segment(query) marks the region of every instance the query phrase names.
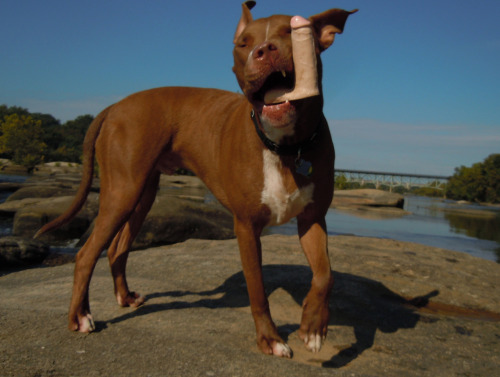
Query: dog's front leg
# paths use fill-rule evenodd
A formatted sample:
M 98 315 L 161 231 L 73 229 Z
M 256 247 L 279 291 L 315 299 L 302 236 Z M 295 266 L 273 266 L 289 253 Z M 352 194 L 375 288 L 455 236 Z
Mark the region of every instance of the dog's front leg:
M 328 305 L 330 293 L 333 286 L 333 280 L 327 246 L 327 241 L 326 226 L 324 218 L 315 222 L 304 214 L 298 217 L 298 230 L 302 247 L 312 270 L 313 276 L 310 290 L 303 303 L 303 311 L 299 335 L 304 342 L 307 349 L 313 352 L 319 351 L 326 336 L 329 318 L 329 309 Z
M 253 224 L 241 222 L 235 218 L 235 231 L 238 241 L 243 271 L 246 280 L 252 314 L 255 322 L 257 337 L 257 344 L 263 353 L 284 357 L 291 357 L 292 353 L 290 348 L 280 337 L 270 315 L 269 304 L 266 296 L 263 282 L 262 267 L 262 253 L 260 239 L 262 228 L 256 227 Z

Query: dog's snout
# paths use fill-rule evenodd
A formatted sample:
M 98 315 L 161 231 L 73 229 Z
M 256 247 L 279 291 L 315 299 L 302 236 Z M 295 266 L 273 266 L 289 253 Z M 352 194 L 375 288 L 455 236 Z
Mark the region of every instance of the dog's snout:
M 269 41 L 266 41 L 259 45 L 255 48 L 252 55 L 254 59 L 266 59 L 271 58 L 272 60 L 272 57 L 278 54 L 278 47 L 273 43 Z

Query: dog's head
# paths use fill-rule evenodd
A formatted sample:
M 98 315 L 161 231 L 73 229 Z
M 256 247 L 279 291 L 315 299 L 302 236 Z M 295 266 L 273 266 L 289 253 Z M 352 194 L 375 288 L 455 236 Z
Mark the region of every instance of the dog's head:
M 234 38 L 235 47 L 233 51 L 234 61 L 233 71 L 244 94 L 250 102 L 262 121 L 274 128 L 282 128 L 295 124 L 304 104 L 315 106 L 317 110 L 322 108 L 322 95 L 314 98 L 275 104 L 265 104 L 264 99 L 266 93 L 271 90 L 279 90 L 293 89 L 295 84 L 295 73 L 292 52 L 291 29 L 290 23 L 292 16 L 277 15 L 254 20 L 250 11 L 255 6 L 255 1 L 248 1 L 242 4 L 243 11 Z M 332 9 L 309 18 L 312 26 L 316 49 L 317 73 L 319 81 L 319 90 L 321 94 L 321 75 L 322 67 L 319 55 L 333 43 L 336 33 L 342 33 L 347 17 L 357 10 L 350 12 L 338 9 Z

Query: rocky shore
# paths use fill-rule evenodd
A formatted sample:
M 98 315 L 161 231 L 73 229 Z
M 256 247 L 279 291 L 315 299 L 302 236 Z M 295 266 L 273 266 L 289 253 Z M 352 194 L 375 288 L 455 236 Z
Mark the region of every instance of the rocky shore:
M 343 236 L 329 237 L 329 247 L 335 282 L 331 303 L 331 317 L 326 344 L 318 354 L 307 353 L 298 337 L 302 301 L 310 284 L 311 274 L 296 236 L 263 236 L 264 275 L 273 315 L 280 332 L 294 350 L 293 360 L 284 360 L 260 354 L 255 344 L 254 332 L 236 240 L 192 240 L 130 253 L 128 275 L 131 288 L 140 292 L 147 298 L 146 304 L 138 309 L 119 308 L 114 300 L 112 283 L 106 258 L 99 259 L 90 288 L 90 300 L 98 331 L 89 335 L 71 333 L 66 328 L 66 316 L 71 292 L 73 264 L 4 271 L 0 277 L 0 340 L 0 376 L 290 376 L 490 376 L 498 375 L 500 363 L 500 268 L 498 264 L 455 252 L 391 240 Z

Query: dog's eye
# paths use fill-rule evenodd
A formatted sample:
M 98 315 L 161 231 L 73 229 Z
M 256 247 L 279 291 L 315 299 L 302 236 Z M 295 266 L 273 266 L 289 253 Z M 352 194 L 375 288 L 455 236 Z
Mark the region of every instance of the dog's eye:
M 245 48 L 252 44 L 253 42 L 253 38 L 247 35 L 245 35 L 241 37 L 236 45 L 239 48 Z
M 286 27 L 281 28 L 279 32 L 280 36 L 284 37 L 286 36 L 287 38 L 290 34 L 291 35 L 292 30 L 290 26 Z

